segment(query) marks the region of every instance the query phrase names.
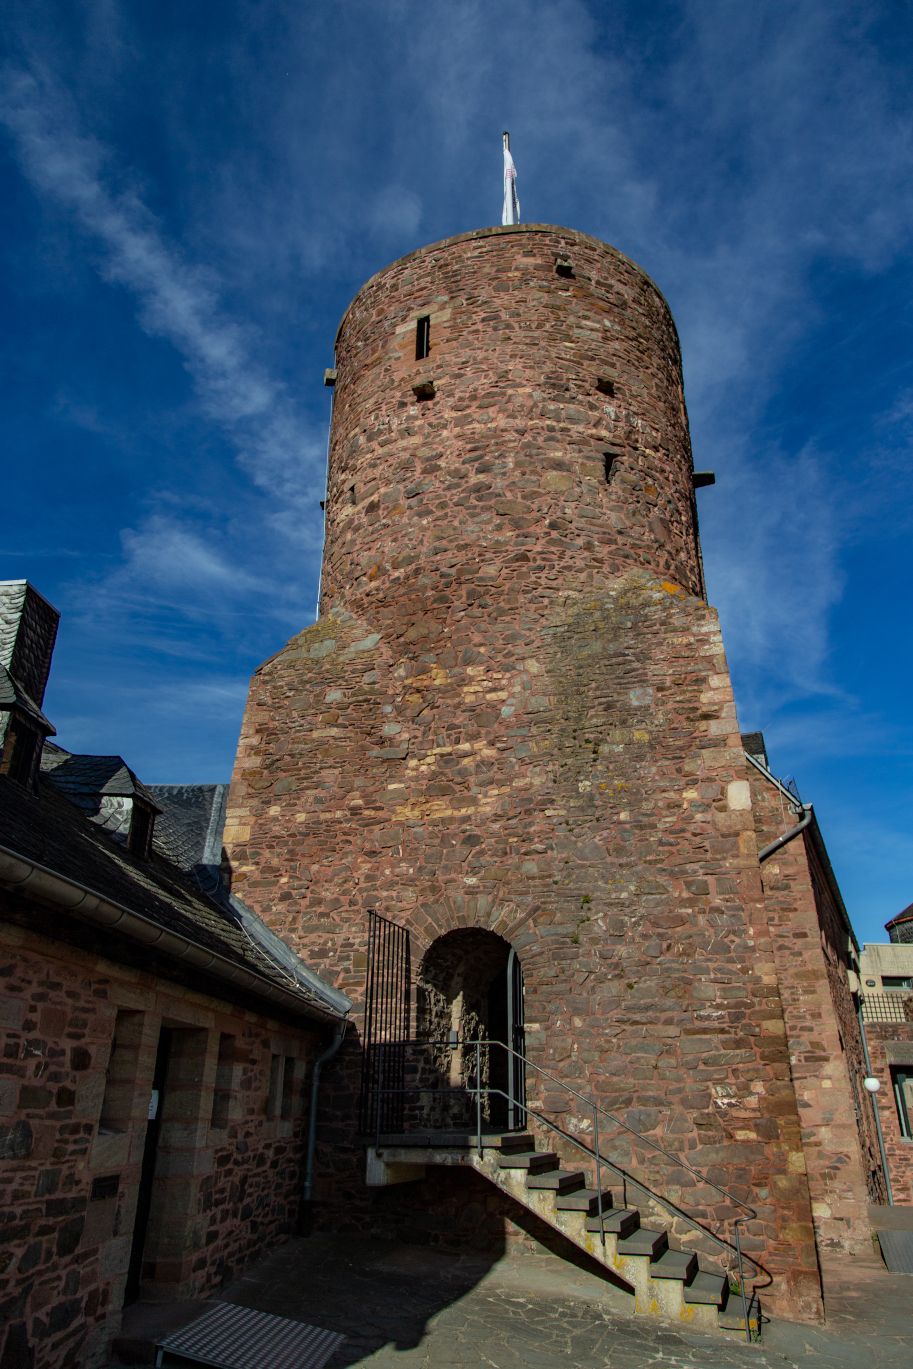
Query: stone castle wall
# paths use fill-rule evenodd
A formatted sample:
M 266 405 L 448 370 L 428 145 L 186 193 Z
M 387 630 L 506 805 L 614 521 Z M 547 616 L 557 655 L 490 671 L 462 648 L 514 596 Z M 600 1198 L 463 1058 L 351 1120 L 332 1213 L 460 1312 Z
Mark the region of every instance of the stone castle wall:
M 523 959 L 529 1056 L 755 1206 L 746 1242 L 775 1275 L 770 1303 L 812 1317 L 820 1311 L 814 1235 L 773 953 L 764 915 L 747 772 L 717 619 L 703 601 L 678 347 L 668 309 L 652 285 L 626 258 L 580 234 L 535 228 L 478 233 L 421 251 L 376 276 L 358 296 L 340 328 L 321 618 L 255 674 L 237 758 L 226 834 L 237 891 L 322 974 L 359 1001 L 363 991 L 368 907 L 411 929 L 414 964 L 441 933 L 470 926 L 498 932 Z M 679 1170 L 643 1155 L 630 1157 L 644 1177 L 728 1234 L 738 1209 Z M 330 1149 L 324 1149 L 325 1197 L 359 1203 L 351 1101 L 339 1096 Z M 531 1098 L 583 1133 L 590 1123 L 530 1079 Z M 415 319 L 431 316 L 431 355 L 415 360 Z M 431 378 L 435 395 L 419 400 L 411 388 Z
M 820 1251 L 856 1254 L 870 1250 L 871 1234 L 867 1203 L 883 1201 L 880 1160 L 870 1101 L 862 1085 L 866 1072 L 861 1037 L 849 980 L 849 932 L 810 830 L 771 855 L 761 868 L 784 1014 L 793 1081 L 799 1103 L 804 1154 Z M 753 809 L 760 848 L 798 824 L 785 796 L 756 770 L 751 771 Z

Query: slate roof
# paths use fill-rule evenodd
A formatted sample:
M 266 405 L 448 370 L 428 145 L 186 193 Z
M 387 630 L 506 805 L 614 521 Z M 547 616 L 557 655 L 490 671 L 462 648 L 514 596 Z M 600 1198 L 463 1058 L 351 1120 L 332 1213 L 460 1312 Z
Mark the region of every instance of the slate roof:
M 10 670 L 31 701 L 38 706 L 42 705 L 59 621 L 59 613 L 28 580 L 0 581 L 0 663 Z
M 23 859 L 38 864 L 112 902 L 118 904 L 259 975 L 302 1000 L 302 1012 L 309 1005 L 318 1016 L 342 1017 L 348 1006 L 346 997 L 320 980 L 282 943 L 282 959 L 263 948 L 244 926 L 241 914 L 202 892 L 189 872 L 175 865 L 154 850 L 149 860 L 138 859 L 61 793 L 47 775 L 41 775 L 36 793 L 0 775 L 0 845 Z M 268 943 L 272 936 L 264 927 L 262 941 Z M 246 919 L 260 922 L 245 908 Z
M 181 869 L 196 876 L 210 892 L 218 884 L 222 853 L 222 843 L 228 788 L 226 784 L 207 785 L 155 785 L 147 787 L 147 791 L 161 813 L 155 824 L 153 841 L 155 848 Z
M 121 757 L 116 755 L 104 756 L 73 754 L 53 743 L 47 743 L 43 749 L 40 767 L 52 780 L 55 787 L 72 798 L 101 796 L 122 797 L 140 797 L 157 809 L 155 802 L 147 787 L 143 785 Z

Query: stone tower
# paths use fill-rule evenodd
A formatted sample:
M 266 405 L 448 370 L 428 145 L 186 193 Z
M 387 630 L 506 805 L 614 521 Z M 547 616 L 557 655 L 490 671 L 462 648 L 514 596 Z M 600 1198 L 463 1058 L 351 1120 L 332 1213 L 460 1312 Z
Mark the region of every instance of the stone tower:
M 767 932 L 745 760 L 716 615 L 705 601 L 678 340 L 668 307 L 650 279 L 618 251 L 584 234 L 539 224 L 474 232 L 423 248 L 375 275 L 356 296 L 339 328 L 320 618 L 259 669 L 253 681 L 233 779 L 227 837 L 237 891 L 329 981 L 362 1000 L 368 908 L 409 930 L 413 955 L 413 1032 L 502 1031 L 492 992 L 509 947 L 523 963 L 527 1055 L 564 1083 L 599 1102 L 750 1201 L 759 1213 L 747 1241 L 774 1275 L 773 1304 L 814 1316 L 818 1295 L 814 1234 L 775 969 Z M 355 1104 L 343 1094 L 351 1064 L 338 1069 L 331 1156 L 342 1182 L 346 1139 L 355 1155 Z M 724 1214 L 670 1174 L 667 1190 L 714 1220 Z M 546 1090 L 570 1129 L 586 1125 Z

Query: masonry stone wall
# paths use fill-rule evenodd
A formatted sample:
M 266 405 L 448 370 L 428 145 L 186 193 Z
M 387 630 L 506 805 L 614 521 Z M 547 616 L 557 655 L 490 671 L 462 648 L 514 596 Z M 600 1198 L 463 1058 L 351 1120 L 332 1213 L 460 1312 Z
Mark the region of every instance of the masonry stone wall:
M 226 835 L 237 891 L 320 972 L 362 1001 L 368 907 L 409 928 L 415 965 L 440 934 L 472 926 L 497 932 L 521 955 L 526 985 L 527 1048 L 532 1060 L 623 1118 L 757 1209 L 745 1241 L 773 1275 L 768 1304 L 810 1318 L 821 1312 L 814 1235 L 774 957 L 764 910 L 747 772 L 716 615 L 703 600 L 678 346 L 670 314 L 654 286 L 621 254 L 583 235 L 536 227 L 474 234 L 420 251 L 376 276 L 357 297 L 339 331 L 321 618 L 255 673 L 236 760 Z M 343 1094 L 358 1065 L 342 1057 L 334 1118 L 323 1151 L 324 1197 L 344 1223 L 360 1205 L 353 1105 Z M 737 1207 L 678 1165 L 627 1152 L 620 1130 L 612 1143 L 660 1191 L 731 1237 Z M 567 1108 L 566 1094 L 531 1081 L 531 1101 L 584 1136 L 591 1121 Z M 431 355 L 415 360 L 416 317 L 431 316 Z M 412 392 L 433 379 L 432 398 Z
M 143 1275 L 143 1294 L 155 1297 L 207 1297 L 270 1243 L 295 1230 L 302 1181 L 304 1074 L 315 1045 L 310 1034 L 40 937 L 19 926 L 0 926 L 0 1364 L 50 1369 L 108 1363 L 107 1344 L 118 1329 L 128 1267 L 156 1049 L 162 1022 L 174 1027 L 182 1042 L 169 1069 Z M 268 1116 L 272 1055 L 294 1059 L 294 1090 L 290 1117 Z M 126 1025 L 119 1066 L 112 1061 L 112 1040 L 119 1011 Z M 234 1038 L 230 1075 L 218 1070 L 222 1037 Z
M 884 1190 L 871 1102 L 862 1085 L 866 1073 L 863 1048 L 849 975 L 853 965 L 851 935 L 811 831 L 807 831 L 771 855 L 761 867 L 765 898 L 777 968 L 793 1081 L 799 1105 L 803 1144 L 819 1250 L 858 1254 L 870 1249 L 871 1235 L 867 1203 L 883 1201 Z M 763 847 L 797 825 L 798 819 L 785 795 L 768 779 L 752 769 L 752 802 L 759 847 Z

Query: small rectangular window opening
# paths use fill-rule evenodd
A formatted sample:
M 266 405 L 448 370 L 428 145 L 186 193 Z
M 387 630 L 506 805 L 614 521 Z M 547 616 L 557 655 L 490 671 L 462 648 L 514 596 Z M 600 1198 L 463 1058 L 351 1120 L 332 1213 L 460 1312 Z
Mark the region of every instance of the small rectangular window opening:
M 118 1133 L 127 1130 L 130 1125 L 137 1082 L 143 1022 L 143 1012 L 131 1010 L 118 1010 L 116 1018 L 107 1069 L 99 1123 L 99 1131 L 106 1134 Z
M 616 457 L 615 453 L 608 451 L 603 452 L 604 472 L 604 476 L 606 483 L 611 483 L 616 461 Z
M 131 819 L 127 840 L 128 849 L 143 860 L 149 858 L 154 822 L 154 813 L 134 798 L 132 805 Z
M 284 1059 L 282 1086 L 281 1111 L 282 1119 L 287 1120 L 291 1118 L 293 1113 L 295 1075 L 295 1059 L 287 1055 Z
M 282 1096 L 283 1070 L 283 1057 L 278 1053 L 271 1053 L 269 1089 L 267 1103 L 267 1117 L 276 1118 L 280 1115 Z
M 426 359 L 430 353 L 430 314 L 418 318 L 416 324 L 416 348 L 415 352 L 416 360 Z

